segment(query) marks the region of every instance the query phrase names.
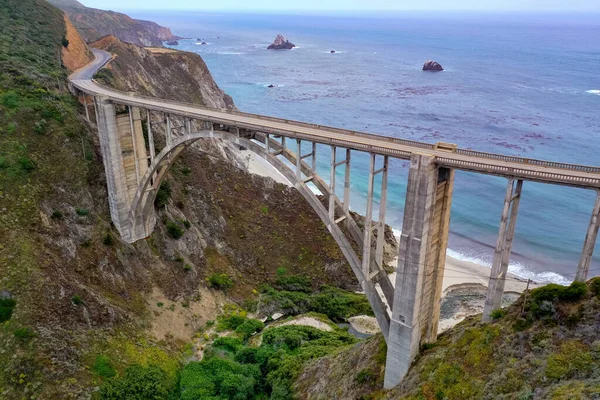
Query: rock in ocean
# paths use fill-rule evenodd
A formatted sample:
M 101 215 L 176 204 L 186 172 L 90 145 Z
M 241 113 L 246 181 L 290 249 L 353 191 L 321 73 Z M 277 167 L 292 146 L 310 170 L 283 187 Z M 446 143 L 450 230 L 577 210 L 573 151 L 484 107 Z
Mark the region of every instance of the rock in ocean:
M 429 61 L 426 61 L 423 67 L 423 71 L 431 71 L 435 72 L 439 71 L 443 71 L 444 69 L 439 63 L 431 60 L 427 60 Z
M 289 41 L 283 36 L 279 33 L 276 37 L 274 42 L 270 45 L 269 45 L 267 49 L 284 50 L 282 49 L 288 50 L 293 48 L 296 47 L 294 44 Z

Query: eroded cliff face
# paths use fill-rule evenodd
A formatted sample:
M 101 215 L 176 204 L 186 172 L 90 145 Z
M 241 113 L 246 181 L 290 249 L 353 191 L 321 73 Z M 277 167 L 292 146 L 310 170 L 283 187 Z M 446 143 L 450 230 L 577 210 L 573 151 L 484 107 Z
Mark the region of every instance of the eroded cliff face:
M 135 44 L 141 46 L 162 46 L 162 41 L 178 39 L 171 32 L 169 28 L 163 27 L 153 22 L 134 19 L 125 14 L 86 7 L 76 1 L 66 0 L 47 0 L 52 4 L 65 11 L 84 39 L 88 42 L 93 41 L 108 35 L 113 35 L 126 42 Z
M 70 73 L 90 63 L 94 58 L 93 54 L 85 42 L 81 37 L 76 29 L 65 14 L 64 20 L 65 24 L 65 37 L 68 42 L 67 46 L 62 45 L 61 52 L 61 57 L 64 65 Z
M 124 91 L 131 91 L 144 95 L 171 100 L 189 102 L 213 108 L 228 110 L 235 109 L 233 100 L 218 87 L 206 65 L 200 56 L 194 53 L 174 51 L 163 49 L 148 49 L 125 43 L 112 36 L 107 36 L 91 44 L 91 46 L 107 51 L 116 55 L 115 59 L 97 76 L 100 81 Z

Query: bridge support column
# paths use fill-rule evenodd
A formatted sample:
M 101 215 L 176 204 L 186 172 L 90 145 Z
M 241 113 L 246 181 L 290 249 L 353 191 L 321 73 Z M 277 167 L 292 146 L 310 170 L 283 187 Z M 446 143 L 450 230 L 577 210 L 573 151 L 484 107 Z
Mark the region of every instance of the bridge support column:
M 515 188 L 515 179 L 510 177 L 507 187 L 503 210 L 502 212 L 498 237 L 490 276 L 485 304 L 482 318 L 484 322 L 490 321 L 490 315 L 492 311 L 501 307 L 501 303 L 504 290 L 510 256 L 515 229 L 523 182 L 522 180 L 518 180 Z
M 145 146 L 141 125 L 139 110 L 134 108 L 129 115 L 117 115 L 114 106 L 107 98 L 95 97 L 95 104 L 101 151 L 105 168 L 108 190 L 111 219 L 125 242 L 132 243 L 149 235 L 155 225 L 155 218 L 148 218 L 149 225 L 134 221 L 130 214 L 130 207 L 139 183 L 138 174 L 147 170 L 147 165 Z M 144 162 L 144 167 L 140 172 L 140 161 Z
M 600 191 L 598 191 L 593 210 L 590 222 L 586 236 L 580 260 L 579 262 L 575 281 L 584 282 L 587 280 L 589 270 L 600 224 Z
M 407 372 L 414 358 L 418 354 L 422 336 L 428 341 L 435 341 L 437 337 L 437 329 L 446 251 L 454 173 L 451 169 L 437 167 L 433 157 L 415 154 L 411 158 L 401 239 L 395 289 L 389 335 L 387 343 L 388 348 L 384 384 L 384 388 L 391 388 L 399 383 Z

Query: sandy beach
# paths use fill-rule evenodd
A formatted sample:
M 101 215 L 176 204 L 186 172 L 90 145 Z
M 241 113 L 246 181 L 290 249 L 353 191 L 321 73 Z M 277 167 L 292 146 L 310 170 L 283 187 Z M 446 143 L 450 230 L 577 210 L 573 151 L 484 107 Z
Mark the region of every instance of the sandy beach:
M 443 284 L 442 309 L 439 330 L 441 332 L 455 325 L 468 316 L 482 312 L 485 299 L 485 295 L 490 273 L 489 267 L 447 256 L 446 261 Z M 291 185 L 289 181 L 262 158 L 249 150 L 242 150 L 242 155 L 246 163 L 248 172 L 262 176 L 269 177 L 282 184 Z M 527 280 L 509 273 L 505 286 L 505 295 L 503 301 L 504 306 L 515 300 L 527 287 Z M 395 272 L 390 275 L 391 283 L 395 284 Z M 397 263 L 397 257 L 389 264 L 395 267 Z M 537 283 L 530 283 L 530 288 L 538 287 Z

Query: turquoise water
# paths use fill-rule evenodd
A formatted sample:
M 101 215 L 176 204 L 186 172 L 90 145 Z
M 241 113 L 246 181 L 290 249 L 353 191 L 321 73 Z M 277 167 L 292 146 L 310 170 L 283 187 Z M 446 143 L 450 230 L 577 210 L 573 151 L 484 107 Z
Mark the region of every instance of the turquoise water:
M 446 141 L 471 149 L 585 164 L 600 165 L 600 74 L 600 17 L 575 15 L 441 15 L 287 16 L 275 15 L 129 12 L 136 17 L 151 19 L 170 27 L 176 34 L 194 39 L 180 41 L 179 49 L 196 52 L 203 56 L 218 84 L 234 98 L 239 110 L 429 142 Z M 573 279 L 595 196 L 592 191 L 525 182 L 513 251 L 511 270 L 525 277 L 565 283 Z M 449 255 L 490 265 L 493 252 L 507 180 L 458 171 L 454 192 Z M 388 223 L 401 230 L 407 163 L 395 159 L 391 164 Z M 364 213 L 367 156 L 355 156 L 352 174 L 352 209 Z M 277 33 L 282 33 L 299 47 L 291 51 L 265 51 Z M 425 73 L 420 70 L 426 59 L 438 60 L 447 70 L 441 73 Z M 329 148 L 320 148 L 319 172 L 328 178 Z M 596 256 L 591 273 L 600 275 L 600 262 Z M 209 45 L 197 45 L 195 38 L 204 39 Z

